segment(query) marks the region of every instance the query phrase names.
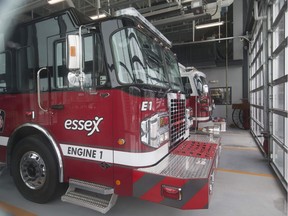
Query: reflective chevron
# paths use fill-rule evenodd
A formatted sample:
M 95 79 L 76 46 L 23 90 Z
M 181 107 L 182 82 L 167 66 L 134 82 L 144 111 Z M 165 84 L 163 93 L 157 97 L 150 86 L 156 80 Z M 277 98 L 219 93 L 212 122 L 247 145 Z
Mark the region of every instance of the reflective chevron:
M 208 208 L 209 194 L 209 179 L 200 179 L 186 180 L 168 177 L 164 177 L 159 175 L 145 173 L 139 172 L 134 173 L 135 180 L 133 188 L 133 195 L 138 198 L 149 201 L 181 209 L 203 209 Z M 178 201 L 178 200 L 171 199 L 163 197 L 161 193 L 161 189 L 162 185 L 167 185 L 182 189 L 182 199 Z
M 161 161 L 160 163 L 152 167 L 138 169 L 133 171 L 133 196 L 145 200 L 181 209 L 207 209 L 209 204 L 209 197 L 212 192 L 214 180 L 214 172 L 218 160 L 219 152 L 219 143 L 206 143 L 187 140 L 181 144 Z M 172 189 L 167 196 L 167 191 L 163 192 L 163 190 L 166 186 Z M 179 196 L 174 194 L 179 193 Z

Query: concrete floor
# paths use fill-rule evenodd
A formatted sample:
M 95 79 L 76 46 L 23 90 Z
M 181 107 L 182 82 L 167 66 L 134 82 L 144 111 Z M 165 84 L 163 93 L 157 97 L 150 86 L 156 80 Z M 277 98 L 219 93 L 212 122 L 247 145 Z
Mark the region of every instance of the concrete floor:
M 249 132 L 235 129 L 229 129 L 221 134 L 222 140 L 222 150 L 220 162 L 216 177 L 213 195 L 210 202 L 210 206 L 208 210 L 183 211 L 172 208 L 143 201 L 130 197 L 119 197 L 115 206 L 105 215 L 112 216 L 127 216 L 131 215 L 144 216 L 150 215 L 183 216 L 189 215 L 198 216 L 259 216 L 287 216 L 287 195 L 270 168 L 254 142 Z M 19 194 L 14 185 L 11 177 L 6 172 L 0 177 L 0 216 L 3 216 L 1 209 L 11 213 L 8 215 L 25 216 L 31 216 L 35 215 L 44 216 L 68 216 L 78 215 L 93 216 L 102 214 L 94 211 L 63 202 L 59 199 L 47 204 L 43 205 L 32 203 L 26 200 Z

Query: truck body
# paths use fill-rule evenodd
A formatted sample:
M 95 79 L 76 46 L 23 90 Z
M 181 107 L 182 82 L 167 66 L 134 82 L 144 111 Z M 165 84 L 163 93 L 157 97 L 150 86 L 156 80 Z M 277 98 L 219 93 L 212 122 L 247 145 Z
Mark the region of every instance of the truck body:
M 201 146 L 189 138 L 189 124 L 184 91 L 177 63 L 170 49 L 171 43 L 134 9 L 120 10 L 115 16 L 96 21 L 90 20 L 72 8 L 41 19 L 18 25 L 2 37 L 5 49 L 0 50 L 0 162 L 8 167 L 19 191 L 25 198 L 34 202 L 45 203 L 53 199 L 64 183 L 69 183 L 69 187 L 62 200 L 90 208 L 105 213 L 115 204 L 118 195 L 135 197 L 183 209 L 207 208 L 219 152 L 219 142 L 208 143 L 202 142 Z M 199 146 L 194 148 L 194 157 L 190 153 L 192 146 Z M 197 152 L 202 152 L 208 153 L 197 157 Z M 182 172 L 176 172 L 179 165 Z
M 193 125 L 192 126 L 197 128 L 198 124 L 201 123 L 210 121 L 212 118 L 212 112 L 215 107 L 215 105 L 210 95 L 208 85 L 206 78 L 206 75 L 202 72 L 193 67 L 189 67 L 187 68 L 180 64 L 179 65 L 182 80 L 187 97 L 187 101 L 186 106 L 193 108 L 193 113 L 192 117 L 193 121 Z

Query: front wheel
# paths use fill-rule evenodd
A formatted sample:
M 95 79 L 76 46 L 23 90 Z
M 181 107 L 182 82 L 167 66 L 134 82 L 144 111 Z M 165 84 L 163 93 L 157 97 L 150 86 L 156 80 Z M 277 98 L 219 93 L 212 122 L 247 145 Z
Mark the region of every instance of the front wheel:
M 60 186 L 59 179 L 58 169 L 55 157 L 49 147 L 49 143 L 39 135 L 34 135 L 25 138 L 19 141 L 13 151 L 11 165 L 11 170 L 12 176 L 17 187 L 20 193 L 27 199 L 34 202 L 39 203 L 45 203 L 53 199 L 57 193 Z

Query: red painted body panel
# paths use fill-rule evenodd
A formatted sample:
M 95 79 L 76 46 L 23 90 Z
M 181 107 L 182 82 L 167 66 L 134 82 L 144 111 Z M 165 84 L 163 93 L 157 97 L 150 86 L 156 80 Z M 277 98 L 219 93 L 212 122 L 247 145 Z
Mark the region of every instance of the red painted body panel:
M 115 193 L 124 196 L 132 196 L 133 194 L 133 169 L 132 169 L 129 167 L 114 166 L 114 189 Z M 117 180 L 121 182 L 120 183 L 119 185 L 115 184 L 115 183 Z
M 186 100 L 186 106 L 188 107 L 192 107 L 193 111 L 193 117 L 210 117 L 212 113 L 211 112 L 209 109 L 209 108 L 211 105 L 211 103 L 204 103 L 196 102 L 201 99 L 199 98 L 204 99 L 210 101 L 209 96 L 190 96 L 189 99 Z
M 4 103 L 3 96 L 0 100 L 2 109 L 6 111 L 5 127 L 3 135 L 9 137 L 16 127 L 28 122 L 38 124 L 49 132 L 57 142 L 59 149 L 61 144 L 66 144 L 93 147 L 132 152 L 145 152 L 153 150 L 140 143 L 140 126 L 141 120 L 150 116 L 156 112 L 167 112 L 167 104 L 166 99 L 160 98 L 143 98 L 131 95 L 120 90 L 99 90 L 96 95 L 85 92 L 54 92 L 50 94 L 49 100 L 43 100 L 43 106 L 49 106 L 57 104 L 63 104 L 65 108 L 58 110 L 50 109 L 49 113 L 43 113 L 35 104 L 36 98 L 34 94 L 15 95 L 5 98 L 10 103 Z M 201 179 L 191 179 L 167 176 L 156 175 L 152 173 L 145 173 L 135 168 L 115 165 L 113 163 L 107 164 L 88 160 L 65 157 L 62 154 L 64 166 L 64 182 L 73 178 L 105 185 L 113 187 L 116 194 L 127 196 L 133 195 L 146 200 L 183 209 L 199 209 L 208 207 L 209 197 L 209 178 Z M 88 136 L 89 131 L 83 130 L 79 130 L 65 129 L 65 121 L 69 120 L 93 120 L 95 117 L 104 118 L 98 125 L 99 132 L 95 132 Z M 162 197 L 161 192 L 162 185 L 167 185 L 182 188 L 184 199 L 180 202 Z M 141 112 L 141 105 L 144 100 L 153 102 L 152 110 Z M 217 154 L 216 147 L 209 151 L 204 147 L 205 153 L 203 157 L 215 159 Z M 140 190 L 144 193 L 135 194 L 136 189 L 135 185 L 142 181 L 147 185 Z M 1 161 L 5 161 L 6 157 L 6 147 L 0 146 L 0 155 Z M 181 144 L 170 154 L 176 154 L 188 157 L 187 153 L 181 153 L 177 152 L 183 144 Z M 31 117 L 26 115 L 28 111 L 35 111 L 35 119 L 31 119 Z M 126 140 L 125 145 L 117 145 L 118 138 L 122 138 Z M 48 98 L 48 93 L 44 93 L 44 98 Z M 147 182 L 142 179 L 153 179 Z M 192 150 L 197 153 L 197 147 Z
M 198 209 L 208 209 L 209 201 L 209 183 L 207 182 L 193 197 L 192 199 L 191 199 L 184 205 L 182 207 L 183 210 Z M 202 180 L 197 180 L 200 181 Z
M 106 149 L 130 152 L 148 152 L 154 150 L 140 142 L 140 130 L 141 120 L 146 118 L 157 112 L 167 112 L 167 103 L 166 98 L 143 98 L 135 96 L 121 90 L 99 90 L 96 95 L 88 92 L 62 92 L 42 93 L 41 98 L 42 106 L 50 111 L 46 113 L 40 110 L 37 104 L 37 98 L 35 94 L 20 94 L 1 96 L 0 101 L 1 107 L 6 113 L 5 127 L 4 132 L 1 136 L 11 136 L 14 130 L 25 123 L 34 123 L 44 128 L 53 137 L 61 151 L 60 144 L 65 144 L 96 148 Z M 115 179 L 119 179 L 122 183 L 120 188 L 115 191 L 120 194 L 131 194 L 131 182 L 126 179 L 132 179 L 132 172 L 130 167 L 125 168 L 119 167 L 114 169 L 113 163 L 104 166 L 99 162 L 62 156 L 64 169 L 64 181 L 74 178 L 114 187 Z M 103 118 L 98 125 L 98 131 L 93 131 L 93 125 L 84 126 L 85 121 L 92 121 L 96 119 Z M 152 101 L 152 110 L 141 111 L 142 101 Z M 6 157 L 6 147 L 1 148 L 0 160 L 5 163 Z M 51 109 L 52 105 L 63 105 L 63 109 Z M 125 140 L 125 144 L 121 145 L 117 144 L 117 140 L 121 138 Z M 34 112 L 36 118 L 32 119 L 32 117 L 26 112 Z
M 106 148 L 112 148 L 112 98 L 111 96 L 104 98 L 101 95 L 106 93 L 111 94 L 111 91 L 99 91 L 97 95 L 90 94 L 86 92 L 59 92 L 51 94 L 51 104 L 63 104 L 64 108 L 61 110 L 52 110 L 51 118 L 52 122 L 49 130 L 53 136 L 57 138 L 57 143 L 65 143 L 89 146 L 100 146 Z M 99 132 L 96 131 L 90 135 L 88 133 L 92 131 L 93 126 L 87 127 L 88 130 L 78 128 L 78 130 L 72 125 L 68 127 L 69 129 L 65 128 L 65 121 L 70 120 L 78 122 L 81 120 L 85 121 L 89 121 L 95 120 L 95 117 L 102 118 L 104 119 L 98 125 Z
M 65 179 L 64 179 L 67 183 L 70 178 L 77 179 L 90 182 L 94 182 L 100 184 L 108 186 L 113 187 L 113 166 L 109 168 L 104 169 L 106 168 L 101 167 L 101 163 L 86 161 L 88 160 L 79 160 L 75 159 L 67 158 L 64 157 L 64 167 Z
M 26 112 L 29 111 L 33 110 L 37 110 L 36 105 L 37 101 L 36 99 L 36 95 L 24 94 L 6 94 L 2 95 L 1 95 L 0 99 L 1 109 L 5 111 L 6 115 L 4 129 L 3 133 L 0 135 L 9 137 L 16 127 L 26 122 L 31 122 L 31 118 L 25 115 Z M 40 117 L 38 114 L 37 118 L 39 119 Z

